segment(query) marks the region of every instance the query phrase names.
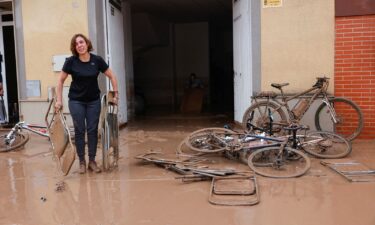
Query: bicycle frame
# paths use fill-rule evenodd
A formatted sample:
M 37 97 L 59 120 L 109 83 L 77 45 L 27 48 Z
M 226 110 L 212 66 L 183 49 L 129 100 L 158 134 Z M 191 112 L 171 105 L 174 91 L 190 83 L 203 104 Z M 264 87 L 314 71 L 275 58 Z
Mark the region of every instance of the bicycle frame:
M 49 103 L 48 109 L 45 115 L 45 119 L 47 126 L 37 125 L 33 124 L 29 124 L 24 121 L 21 121 L 15 124 L 15 125 L 7 135 L 6 134 L 5 141 L 6 143 L 10 144 L 12 143 L 14 139 L 14 135 L 20 131 L 18 130 L 20 130 L 24 129 L 36 134 L 40 135 L 44 137 L 49 137 L 48 128 L 50 125 L 48 121 L 49 113 L 52 108 L 52 103 L 53 105 L 54 100 L 51 100 Z
M 300 93 L 287 97 L 284 93 L 282 87 L 278 88 L 281 94 L 281 102 L 275 97 L 268 97 L 266 102 L 272 101 L 278 105 L 278 107 L 271 111 L 271 114 L 280 109 L 285 108 L 288 114 L 290 122 L 294 123 L 298 123 L 302 119 L 306 112 L 311 106 L 316 99 L 320 96 L 322 96 L 322 102 L 327 105 L 332 119 L 334 123 L 338 123 L 336 113 L 334 109 L 329 102 L 329 98 L 327 93 L 327 89 L 329 84 L 328 78 L 319 78 L 316 84 L 312 87 Z M 291 101 L 307 94 L 311 93 L 313 92 L 312 96 L 306 98 L 308 102 L 306 109 L 299 116 L 295 116 L 292 111 L 292 110 L 288 104 Z M 255 96 L 253 99 L 257 104 L 257 98 L 260 98 Z M 290 123 L 282 124 L 274 123 L 280 125 L 287 125 Z
M 328 142 L 325 143 L 326 140 L 330 140 L 331 138 L 335 139 L 338 137 L 328 137 L 324 135 L 320 132 L 315 132 L 315 135 L 303 134 L 297 134 L 297 130 L 303 129 L 305 132 L 307 128 L 301 127 L 296 127 L 286 129 L 293 133 L 288 135 L 277 137 L 273 137 L 261 135 L 251 134 L 237 133 L 237 135 L 241 135 L 241 138 L 238 139 L 240 143 L 240 148 L 233 151 L 243 150 L 247 152 L 270 147 L 279 147 L 279 151 L 278 155 L 282 154 L 286 147 L 288 147 L 297 150 L 302 150 L 307 152 L 315 156 L 323 158 L 340 158 L 350 153 L 351 149 L 350 144 L 345 145 L 349 148 L 345 150 L 344 154 L 339 153 L 337 156 L 331 155 L 321 156 L 320 153 L 316 155 L 307 149 L 305 149 L 305 146 L 317 146 L 321 150 L 332 147 L 332 143 Z M 265 144 L 253 145 L 245 146 L 244 143 L 249 143 L 254 140 L 263 140 L 270 141 Z M 339 143 L 341 140 L 343 144 L 348 142 L 343 138 L 337 139 Z M 226 138 L 225 138 L 220 142 L 227 145 L 226 140 L 231 140 Z M 311 137 L 312 139 L 306 141 L 306 137 Z M 220 139 L 220 137 L 215 137 L 216 139 Z
M 23 121 L 16 124 L 22 129 L 24 129 L 34 133 L 45 137 L 49 137 L 49 134 L 46 126 L 36 125 L 32 124 L 28 124 Z
M 11 144 L 14 140 L 16 132 L 17 134 L 20 130 L 24 129 L 32 132 L 36 134 L 40 135 L 44 137 L 49 137 L 49 135 L 47 131 L 47 127 L 44 126 L 27 124 L 23 121 L 21 121 L 16 124 L 6 136 L 5 138 L 5 142 L 8 144 Z
M 278 146 L 282 149 L 288 142 L 292 142 L 292 146 L 297 146 L 297 137 L 294 133 L 294 135 L 288 135 L 280 137 L 276 137 L 266 136 L 262 134 L 259 135 L 255 134 L 244 133 L 240 132 L 236 132 L 235 134 L 230 134 L 227 136 L 223 138 L 215 135 L 211 135 L 212 139 L 213 138 L 221 144 L 228 146 L 228 144 L 231 142 L 235 140 L 230 136 L 233 135 L 237 135 L 242 136 L 242 137 L 238 139 L 240 144 L 236 151 L 240 149 L 247 151 L 250 150 L 254 150 L 262 148 Z M 241 145 L 244 143 L 249 143 L 255 140 L 259 140 L 270 141 L 271 143 L 262 144 L 258 145 L 253 145 L 250 147 L 245 147 Z
M 294 131 L 292 131 L 292 134 L 278 137 L 273 137 L 261 135 L 251 134 L 245 134 L 245 136 L 241 139 L 244 140 L 245 140 L 250 137 L 251 138 L 269 141 L 272 141 L 272 143 L 263 145 L 260 145 L 259 148 L 272 147 L 277 146 L 281 146 L 281 148 L 284 148 L 287 143 L 290 142 L 291 142 L 292 145 L 290 146 L 296 149 L 299 141 L 299 138 L 304 136 L 306 135 L 297 135 L 296 132 L 297 130 Z M 258 147 L 251 146 L 251 150 L 257 149 Z M 246 141 L 242 141 L 242 143 L 246 143 Z

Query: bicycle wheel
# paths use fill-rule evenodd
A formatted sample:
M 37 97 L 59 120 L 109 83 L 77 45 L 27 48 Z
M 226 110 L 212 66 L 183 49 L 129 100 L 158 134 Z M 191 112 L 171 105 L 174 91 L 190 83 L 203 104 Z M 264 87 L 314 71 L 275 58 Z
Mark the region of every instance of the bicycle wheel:
M 309 132 L 303 139 L 301 143 L 301 147 L 307 152 L 312 155 L 319 158 L 324 158 L 328 159 L 341 158 L 346 156 L 350 154 L 352 149 L 350 142 L 341 136 L 330 132 L 318 131 L 314 132 Z
M 228 129 L 222 128 L 205 128 L 196 131 L 190 134 L 185 140 L 185 144 L 192 150 L 200 152 L 209 153 L 219 152 L 226 149 L 229 141 L 234 141 L 232 135 L 237 134 L 233 131 Z
M 347 99 L 343 98 L 333 98 L 329 100 L 331 105 L 335 110 L 337 117 L 337 122 L 335 125 L 334 123 L 329 109 L 325 103 L 321 104 L 318 108 L 315 115 L 315 125 L 317 130 L 322 131 L 331 131 L 344 137 L 349 140 L 353 140 L 359 135 L 363 128 L 363 115 L 359 107 L 353 102 Z M 332 120 L 332 123 L 328 122 Z
M 0 152 L 4 152 L 8 151 L 21 147 L 25 145 L 29 139 L 29 134 L 27 133 L 23 133 L 18 132 L 17 131 L 11 140 L 7 141 L 5 140 L 7 134 L 4 134 L 0 136 Z
M 245 112 L 243 116 L 242 125 L 243 129 L 250 130 L 254 129 L 249 125 L 251 124 L 257 127 L 269 132 L 270 128 L 269 127 L 270 121 L 269 112 L 269 108 L 273 119 L 272 133 L 280 133 L 284 130 L 281 128 L 287 124 L 287 118 L 283 110 L 276 105 L 275 103 L 271 102 L 264 101 L 260 101 L 251 105 Z
M 251 154 L 248 159 L 248 164 L 251 169 L 256 173 L 263 176 L 267 177 L 276 178 L 290 178 L 302 176 L 304 174 L 310 169 L 311 164 L 310 160 L 307 155 L 297 150 L 287 147 L 280 153 L 280 147 L 268 147 L 256 151 Z

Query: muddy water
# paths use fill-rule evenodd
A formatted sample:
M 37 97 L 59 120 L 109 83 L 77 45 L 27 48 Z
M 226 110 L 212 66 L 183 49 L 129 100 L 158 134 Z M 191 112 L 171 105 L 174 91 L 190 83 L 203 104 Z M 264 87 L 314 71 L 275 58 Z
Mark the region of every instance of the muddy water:
M 151 150 L 164 153 L 173 158 L 177 146 L 187 133 L 197 129 L 213 125 L 223 126 L 223 118 L 191 118 L 187 120 L 161 118 L 133 122 L 120 132 L 120 154 L 119 169 L 109 173 L 78 175 L 78 162 L 73 165 L 71 174 L 66 177 L 59 177 L 49 147 L 47 139 L 33 135 L 23 150 L 0 154 L 0 224 L 108 224 L 197 225 L 205 225 L 209 224 L 224 225 L 230 224 L 285 225 L 319 224 L 328 225 L 351 225 L 355 224 L 368 225 L 375 225 L 375 183 L 350 183 L 327 168 L 320 165 L 317 159 L 312 159 L 312 168 L 308 174 L 300 178 L 280 180 L 258 177 L 261 199 L 259 205 L 236 207 L 210 205 L 208 201 L 210 182 L 206 181 L 186 184 L 174 179 L 175 173 L 153 165 L 144 165 L 133 157 Z M 351 158 L 364 163 L 375 168 L 375 141 L 370 142 L 355 142 Z M 248 166 L 216 157 L 209 161 L 214 165 L 246 170 Z M 64 181 L 63 190 L 56 191 L 57 183 Z M 100 151 L 96 159 L 100 161 Z

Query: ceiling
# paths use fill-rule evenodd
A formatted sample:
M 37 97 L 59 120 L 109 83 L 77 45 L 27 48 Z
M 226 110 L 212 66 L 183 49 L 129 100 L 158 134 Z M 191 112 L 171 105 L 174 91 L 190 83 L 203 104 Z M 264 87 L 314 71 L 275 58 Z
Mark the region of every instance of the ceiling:
M 132 12 L 145 12 L 162 17 L 170 21 L 203 21 L 208 20 L 219 19 L 222 17 L 226 17 L 231 16 L 232 12 L 232 0 L 127 0 L 131 3 Z

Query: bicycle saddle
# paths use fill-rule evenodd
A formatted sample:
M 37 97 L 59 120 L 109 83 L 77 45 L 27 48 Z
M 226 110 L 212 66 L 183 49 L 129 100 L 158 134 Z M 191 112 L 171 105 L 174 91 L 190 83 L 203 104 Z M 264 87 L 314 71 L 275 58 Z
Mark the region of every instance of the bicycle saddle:
M 288 131 L 301 130 L 309 130 L 309 126 L 303 125 L 290 125 L 292 126 L 284 127 L 283 128 L 283 129 Z
M 290 84 L 288 83 L 282 83 L 280 84 L 276 83 L 272 83 L 271 86 L 275 88 L 280 89 L 284 86 L 286 86 Z

